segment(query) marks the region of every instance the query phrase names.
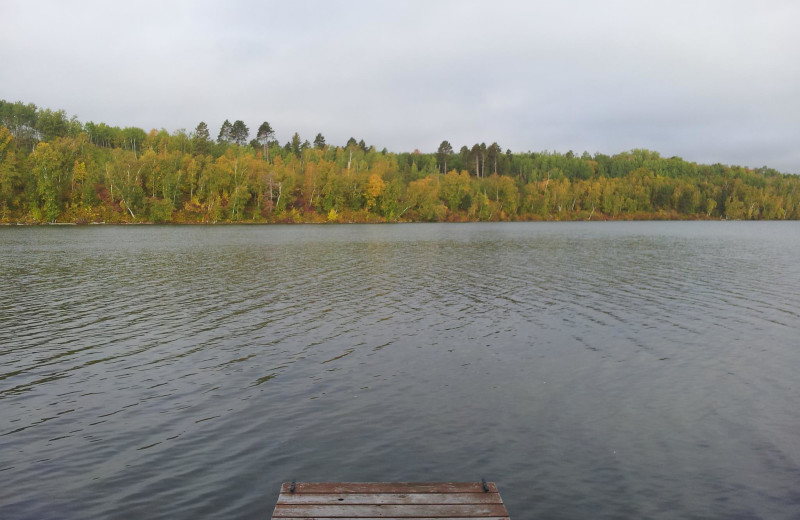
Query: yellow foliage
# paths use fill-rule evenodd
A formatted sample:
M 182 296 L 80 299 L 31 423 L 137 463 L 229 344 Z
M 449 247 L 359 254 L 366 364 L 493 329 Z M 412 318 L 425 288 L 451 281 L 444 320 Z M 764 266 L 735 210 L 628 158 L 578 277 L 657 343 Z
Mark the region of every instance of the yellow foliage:
M 368 179 L 367 185 L 365 190 L 367 209 L 374 207 L 376 203 L 376 199 L 382 195 L 386 187 L 386 185 L 382 178 L 377 174 L 372 174 Z

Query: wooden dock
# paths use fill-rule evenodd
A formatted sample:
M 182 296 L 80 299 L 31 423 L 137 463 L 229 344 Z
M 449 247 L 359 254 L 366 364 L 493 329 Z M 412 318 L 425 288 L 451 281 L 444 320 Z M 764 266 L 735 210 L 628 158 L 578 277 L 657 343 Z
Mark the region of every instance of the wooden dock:
M 495 483 L 465 483 L 283 483 L 272 520 L 291 520 L 312 519 L 316 520 L 341 519 L 420 519 L 465 520 L 478 518 L 486 520 L 510 520 Z

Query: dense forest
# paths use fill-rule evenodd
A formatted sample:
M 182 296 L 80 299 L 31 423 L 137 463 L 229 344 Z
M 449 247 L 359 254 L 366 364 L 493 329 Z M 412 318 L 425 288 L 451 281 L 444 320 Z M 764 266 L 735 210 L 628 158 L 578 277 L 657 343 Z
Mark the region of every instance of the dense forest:
M 40 109 L 34 105 L 0 100 L 0 223 L 105 223 L 331 222 L 666 219 L 800 219 L 800 177 L 765 168 L 696 164 L 677 157 L 665 158 L 650 150 L 631 150 L 617 155 L 504 151 L 498 143 L 481 143 L 456 149 L 447 141 L 442 142 L 435 153 L 380 151 L 353 137 L 343 145 L 328 144 L 320 133 L 310 142 L 295 134 L 282 146 L 275 138 L 276 132 L 267 121 L 260 125 L 251 141 L 251 130 L 240 120 L 224 122 L 215 139 L 203 121 L 192 131 L 169 132 L 78 121 L 61 110 Z

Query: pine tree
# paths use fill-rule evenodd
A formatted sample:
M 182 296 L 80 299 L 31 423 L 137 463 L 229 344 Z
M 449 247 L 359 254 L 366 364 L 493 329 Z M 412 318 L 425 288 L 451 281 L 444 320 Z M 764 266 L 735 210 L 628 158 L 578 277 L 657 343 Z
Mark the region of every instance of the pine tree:
M 291 151 L 299 158 L 301 154 L 301 139 L 298 133 L 296 131 L 292 137 L 291 144 Z
M 443 165 L 442 173 L 447 173 L 447 157 L 453 153 L 453 149 L 451 144 L 445 139 L 440 145 L 437 151 L 437 158 L 440 164 Z
M 207 124 L 205 122 L 201 121 L 197 126 L 195 130 L 195 138 L 202 141 L 206 141 L 210 140 L 210 136 Z
M 240 146 L 244 146 L 246 144 L 249 134 L 249 130 L 242 120 L 236 120 L 233 124 L 231 130 L 231 138 L 233 142 Z
M 223 123 L 220 130 L 217 140 L 218 143 L 230 143 L 232 140 L 232 126 L 229 120 L 226 119 Z
M 265 160 L 269 161 L 269 149 L 268 151 L 269 141 L 273 138 L 275 133 L 270 124 L 265 121 L 260 126 L 257 133 L 257 140 L 261 143 L 263 147 Z

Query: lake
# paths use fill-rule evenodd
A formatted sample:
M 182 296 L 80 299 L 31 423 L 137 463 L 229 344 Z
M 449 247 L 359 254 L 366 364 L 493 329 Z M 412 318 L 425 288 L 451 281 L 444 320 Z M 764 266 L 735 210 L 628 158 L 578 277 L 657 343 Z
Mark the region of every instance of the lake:
M 3 227 L 0 232 L 0 516 L 5 519 L 124 518 L 270 518 L 281 481 L 496 481 L 512 518 L 798 519 L 800 508 L 800 222 L 587 222 L 577 223 L 399 224 L 395 225 Z

